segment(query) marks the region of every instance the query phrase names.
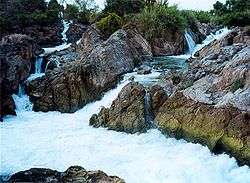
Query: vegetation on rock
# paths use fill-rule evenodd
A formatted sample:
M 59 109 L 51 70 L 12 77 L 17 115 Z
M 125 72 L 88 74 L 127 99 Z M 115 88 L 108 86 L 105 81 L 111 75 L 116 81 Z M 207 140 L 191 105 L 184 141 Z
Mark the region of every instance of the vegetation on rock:
M 122 27 L 123 21 L 121 17 L 114 13 L 109 13 L 107 17 L 102 18 L 101 20 L 96 23 L 97 28 L 101 31 L 104 37 L 107 38 L 113 33 Z

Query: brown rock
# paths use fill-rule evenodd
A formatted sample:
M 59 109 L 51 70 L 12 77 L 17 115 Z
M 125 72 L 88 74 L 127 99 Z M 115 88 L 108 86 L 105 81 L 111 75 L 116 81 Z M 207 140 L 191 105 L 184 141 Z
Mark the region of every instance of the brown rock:
M 83 168 L 79 166 L 73 166 L 69 168 L 64 172 L 59 172 L 55 170 L 46 169 L 38 168 L 33 168 L 29 170 L 19 172 L 11 176 L 9 180 L 8 181 L 9 183 L 16 182 L 30 182 L 51 183 L 69 183 L 67 182 L 76 183 L 125 183 L 125 181 L 115 176 L 109 176 L 103 172 L 101 171 L 87 171 Z
M 15 34 L 4 37 L 1 41 L 0 44 L 0 61 L 1 59 L 0 68 L 0 82 L 1 94 L 0 98 L 1 108 L 0 115 L 15 114 L 15 106 L 13 100 L 11 96 L 14 92 L 15 94 L 18 90 L 19 84 L 25 80 L 28 76 L 30 72 L 31 68 L 31 59 L 35 56 L 35 52 L 37 47 L 33 40 L 29 36 L 18 34 Z
M 44 77 L 35 79 L 27 84 L 28 93 L 31 99 L 34 103 L 34 111 L 50 111 L 57 110 L 63 112 L 74 112 L 88 103 L 101 97 L 102 93 L 111 88 L 114 87 L 118 80 L 118 77 L 123 74 L 133 70 L 137 62 L 143 61 L 145 55 L 151 56 L 151 50 L 146 40 L 142 38 L 139 34 L 134 31 L 129 31 L 119 30 L 112 35 L 108 40 L 104 41 L 99 39 L 98 31 L 94 28 L 90 28 L 83 34 L 87 36 L 83 38 L 80 44 L 80 51 L 81 56 L 80 60 L 64 64 L 62 67 L 46 72 Z
M 93 115 L 90 120 L 90 125 L 97 127 L 106 127 L 111 130 L 120 131 L 129 133 L 144 132 L 149 128 L 149 124 L 146 120 L 146 111 L 145 100 L 146 92 L 142 85 L 138 83 L 134 83 L 132 82 L 125 86 L 119 94 L 117 99 L 113 101 L 111 108 L 107 109 L 103 107 L 98 115 Z

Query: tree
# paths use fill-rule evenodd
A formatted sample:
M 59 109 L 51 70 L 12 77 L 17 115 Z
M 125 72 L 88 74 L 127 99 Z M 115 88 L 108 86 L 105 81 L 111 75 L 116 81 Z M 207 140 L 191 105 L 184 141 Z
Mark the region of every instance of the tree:
M 104 11 L 106 13 L 115 13 L 120 16 L 125 16 L 123 15 L 134 13 L 138 13 L 145 7 L 145 3 L 144 0 L 107 0 L 106 3 Z

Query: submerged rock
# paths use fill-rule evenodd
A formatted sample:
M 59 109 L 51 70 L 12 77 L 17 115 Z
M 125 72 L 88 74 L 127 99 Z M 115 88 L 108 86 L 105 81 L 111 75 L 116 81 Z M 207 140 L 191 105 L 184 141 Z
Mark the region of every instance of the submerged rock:
M 1 91 L 0 100 L 1 104 L 0 111 L 0 116 L 11 114 L 15 114 L 15 107 L 14 102 L 11 95 L 18 92 L 18 88 L 20 83 L 27 79 L 30 73 L 31 69 L 32 62 L 32 58 L 35 57 L 35 53 L 37 46 L 32 38 L 26 35 L 17 34 L 13 34 L 8 36 L 3 37 L 0 43 L 0 57 L 1 61 L 0 70 L 1 75 L 0 76 L 0 87 Z
M 98 34 L 98 30 L 91 26 L 84 34 L 78 49 L 78 53 L 81 55 L 79 60 L 63 64 L 62 66 L 51 71 L 46 72 L 45 76 L 28 82 L 27 87 L 28 94 L 31 100 L 34 104 L 34 111 L 52 111 L 57 110 L 61 112 L 74 112 L 88 103 L 97 99 L 107 90 L 115 86 L 118 80 L 120 75 L 132 71 L 137 63 L 141 62 L 145 59 L 144 56 L 150 56 L 152 55 L 150 47 L 145 39 L 140 36 L 137 32 L 130 30 L 125 31 L 123 30 L 119 30 L 113 34 L 110 38 L 105 41 L 101 40 Z
M 146 92 L 143 86 L 138 83 L 132 82 L 125 86 L 114 101 L 109 109 L 103 107 L 99 114 L 95 114 L 91 117 L 90 121 L 90 125 L 97 127 L 105 127 L 111 130 L 125 132 L 129 133 L 144 132 L 150 127 L 149 123 L 146 119 L 146 107 L 145 102 Z
M 11 176 L 9 180 L 7 181 L 8 183 L 21 182 L 30 182 L 51 183 L 69 183 L 67 182 L 76 183 L 125 183 L 125 181 L 115 176 L 109 176 L 103 172 L 101 171 L 88 171 L 83 168 L 79 166 L 73 166 L 69 168 L 64 172 L 59 172 L 55 170 L 39 168 L 33 168 L 29 170 L 19 172 Z

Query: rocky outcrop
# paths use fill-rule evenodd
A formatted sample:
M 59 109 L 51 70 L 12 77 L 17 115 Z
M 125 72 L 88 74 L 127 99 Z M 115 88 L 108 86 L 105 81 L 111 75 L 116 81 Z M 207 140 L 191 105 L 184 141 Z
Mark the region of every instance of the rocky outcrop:
M 162 37 L 156 38 L 153 39 L 151 43 L 152 51 L 155 57 L 156 56 L 175 55 L 179 55 L 184 53 L 186 49 L 186 41 L 184 36 L 182 32 L 178 31 L 166 30 Z
M 190 59 L 190 68 L 187 74 L 183 77 L 185 81 L 182 81 L 181 85 L 187 81 L 191 82 L 191 86 L 184 90 L 184 95 L 191 98 L 196 101 L 218 106 L 229 106 L 231 105 L 242 110 L 250 111 L 250 103 L 249 92 L 250 88 L 249 79 L 250 46 L 249 42 L 250 38 L 244 30 L 237 29 L 234 30 L 221 40 L 215 41 L 200 51 L 196 54 L 197 58 Z M 238 41 L 240 38 L 241 42 Z
M 149 127 L 149 123 L 146 119 L 147 111 L 145 102 L 146 92 L 144 88 L 141 84 L 132 82 L 125 86 L 119 94 L 116 100 L 115 99 L 109 109 L 103 107 L 98 115 L 96 114 L 93 115 L 90 120 L 90 125 L 97 127 L 105 127 L 111 130 L 119 131 L 129 133 L 145 132 Z
M 115 86 L 116 83 L 120 75 L 133 70 L 136 64 L 141 62 L 144 60 L 144 56 L 151 56 L 151 50 L 146 40 L 135 31 L 129 31 L 119 30 L 113 34 L 110 38 L 105 41 L 101 40 L 97 30 L 93 27 L 90 27 L 84 34 L 78 49 L 81 55 L 80 60 L 64 64 L 62 67 L 46 72 L 44 77 L 35 79 L 27 84 L 28 94 L 34 104 L 34 111 L 50 111 L 57 110 L 63 112 L 74 112 L 88 103 L 99 98 L 103 92 Z
M 84 25 L 79 23 L 73 23 L 71 24 L 70 25 L 70 26 L 67 32 L 66 33 L 68 40 L 68 42 L 73 43 L 77 42 L 81 37 L 82 39 L 82 34 L 87 30 L 89 26 L 88 25 Z
M 77 50 L 76 45 L 73 45 L 68 48 L 64 50 L 60 51 L 53 52 L 52 54 L 48 55 L 44 58 L 46 65 L 45 72 L 49 70 L 52 70 L 56 68 L 62 67 L 62 66 L 72 62 L 74 62 L 80 59 L 80 54 Z
M 186 73 L 178 75 L 172 74 L 166 77 L 167 81 L 171 81 L 176 87 L 171 96 L 163 102 L 160 99 L 165 97 L 159 92 L 159 100 L 156 94 L 153 100 L 157 101 L 160 106 L 154 105 L 157 110 L 153 110 L 156 116 L 155 121 L 158 126 L 164 133 L 177 138 L 183 138 L 189 141 L 206 145 L 214 152 L 226 152 L 234 157 L 242 164 L 250 165 L 250 92 L 249 75 L 250 69 L 249 65 L 250 61 L 249 33 L 244 29 L 236 28 L 223 38 L 213 42 L 195 54 L 197 57 L 189 59 L 189 69 Z M 159 88 L 155 91 L 161 91 Z
M 15 34 L 4 37 L 1 41 L 0 44 L 0 56 L 1 62 L 0 69 L 1 77 L 0 75 L 1 100 L 0 98 L 1 103 L 0 112 L 1 116 L 11 114 L 15 114 L 15 107 L 14 102 L 11 96 L 14 92 L 15 94 L 18 90 L 19 84 L 27 78 L 30 73 L 32 63 L 31 59 L 35 56 L 35 52 L 37 48 L 36 44 L 35 44 L 33 39 L 28 36 L 19 34 Z
M 118 177 L 114 176 L 109 176 L 103 172 L 101 171 L 88 171 L 83 168 L 79 166 L 73 166 L 69 168 L 64 172 L 59 172 L 55 170 L 39 168 L 34 168 L 25 171 L 19 172 L 11 176 L 9 180 L 5 182 L 11 183 L 18 182 L 31 182 L 50 183 L 69 183 L 67 182 L 76 183 L 124 183 L 126 182 L 122 179 Z
M 182 93 L 177 93 L 163 104 L 156 116 L 155 121 L 161 130 L 169 135 L 179 138 L 183 138 L 189 141 L 206 145 L 214 152 L 227 152 L 237 158 L 241 163 L 250 165 L 250 113 L 244 112 L 232 107 L 220 108 L 196 102 L 194 100 L 186 98 Z

